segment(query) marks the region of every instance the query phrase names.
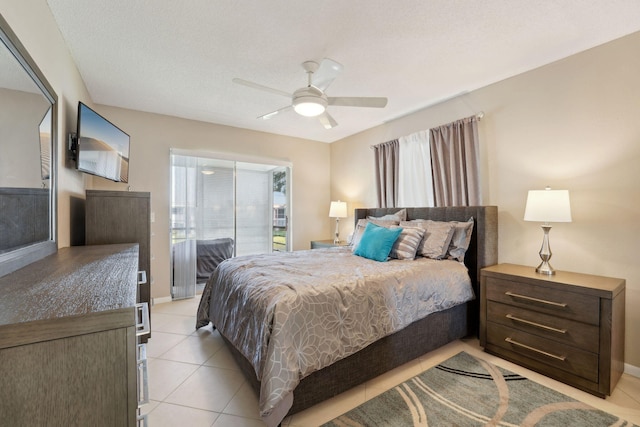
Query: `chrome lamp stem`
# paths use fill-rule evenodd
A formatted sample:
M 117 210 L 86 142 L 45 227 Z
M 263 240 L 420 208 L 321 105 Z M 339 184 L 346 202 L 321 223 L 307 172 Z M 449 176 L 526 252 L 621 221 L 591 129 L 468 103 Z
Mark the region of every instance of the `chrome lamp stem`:
M 548 261 L 552 258 L 552 254 L 549 243 L 549 232 L 551 228 L 552 228 L 550 224 L 546 223 L 541 226 L 544 232 L 543 240 L 541 249 L 539 253 L 540 257 L 542 261 L 538 267 L 536 268 L 536 272 L 540 274 L 550 275 L 554 275 L 555 271 Z
M 338 244 L 340 243 L 339 234 L 339 218 L 336 217 L 336 222 L 335 233 L 334 244 Z

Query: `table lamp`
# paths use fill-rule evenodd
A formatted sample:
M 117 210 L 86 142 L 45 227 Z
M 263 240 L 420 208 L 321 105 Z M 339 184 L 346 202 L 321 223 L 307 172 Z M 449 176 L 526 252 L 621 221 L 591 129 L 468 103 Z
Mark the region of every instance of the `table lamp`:
M 552 255 L 549 244 L 549 232 L 551 228 L 550 222 L 572 222 L 570 205 L 569 190 L 552 190 L 549 186 L 544 190 L 529 190 L 525 209 L 524 220 L 527 221 L 543 222 L 542 227 L 544 233 L 542 246 L 539 254 L 542 260 L 541 264 L 536 269 L 537 273 L 548 275 L 554 275 L 555 271 L 550 264 L 549 261 Z
M 335 218 L 336 218 L 335 236 L 334 240 L 334 244 L 340 243 L 339 236 L 339 218 L 347 218 L 347 206 L 346 202 L 342 202 L 338 200 L 339 201 L 332 201 L 330 207 L 329 216 Z

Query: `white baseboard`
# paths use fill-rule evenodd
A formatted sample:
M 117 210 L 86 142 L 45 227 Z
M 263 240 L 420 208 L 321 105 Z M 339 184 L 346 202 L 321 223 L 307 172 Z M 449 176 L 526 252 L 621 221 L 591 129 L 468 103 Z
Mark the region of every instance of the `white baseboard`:
M 172 301 L 172 297 L 170 296 L 165 296 L 167 297 L 153 298 L 152 301 L 152 305 L 170 302 Z
M 624 368 L 624 373 L 635 377 L 640 378 L 640 367 L 639 367 L 625 363 Z

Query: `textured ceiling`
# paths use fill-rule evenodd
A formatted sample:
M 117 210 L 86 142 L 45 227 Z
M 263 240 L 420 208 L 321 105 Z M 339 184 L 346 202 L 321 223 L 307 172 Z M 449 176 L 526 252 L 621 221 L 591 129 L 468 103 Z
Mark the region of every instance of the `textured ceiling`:
M 460 94 L 465 93 L 640 30 L 640 0 L 428 0 L 356 0 L 282 0 L 260 1 L 216 0 L 47 0 L 94 103 L 103 104 L 327 142 L 332 142 Z M 301 62 L 308 60 L 320 61 L 326 56 L 344 65 L 343 72 L 326 91 L 328 96 L 386 96 L 390 100 L 384 109 L 329 106 L 329 111 L 340 125 L 327 131 L 316 119 L 302 117 L 291 111 L 266 121 L 255 118 L 290 104 L 288 98 L 231 83 L 234 76 L 288 92 L 307 85 Z

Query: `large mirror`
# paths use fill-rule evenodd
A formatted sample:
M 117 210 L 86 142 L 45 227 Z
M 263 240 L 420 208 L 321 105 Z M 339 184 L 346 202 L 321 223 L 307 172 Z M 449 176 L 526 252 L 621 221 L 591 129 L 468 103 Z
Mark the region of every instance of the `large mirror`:
M 4 19 L 0 14 L 0 252 L 0 277 L 56 251 L 55 208 L 55 171 L 56 104 L 57 98 L 53 90 Z

